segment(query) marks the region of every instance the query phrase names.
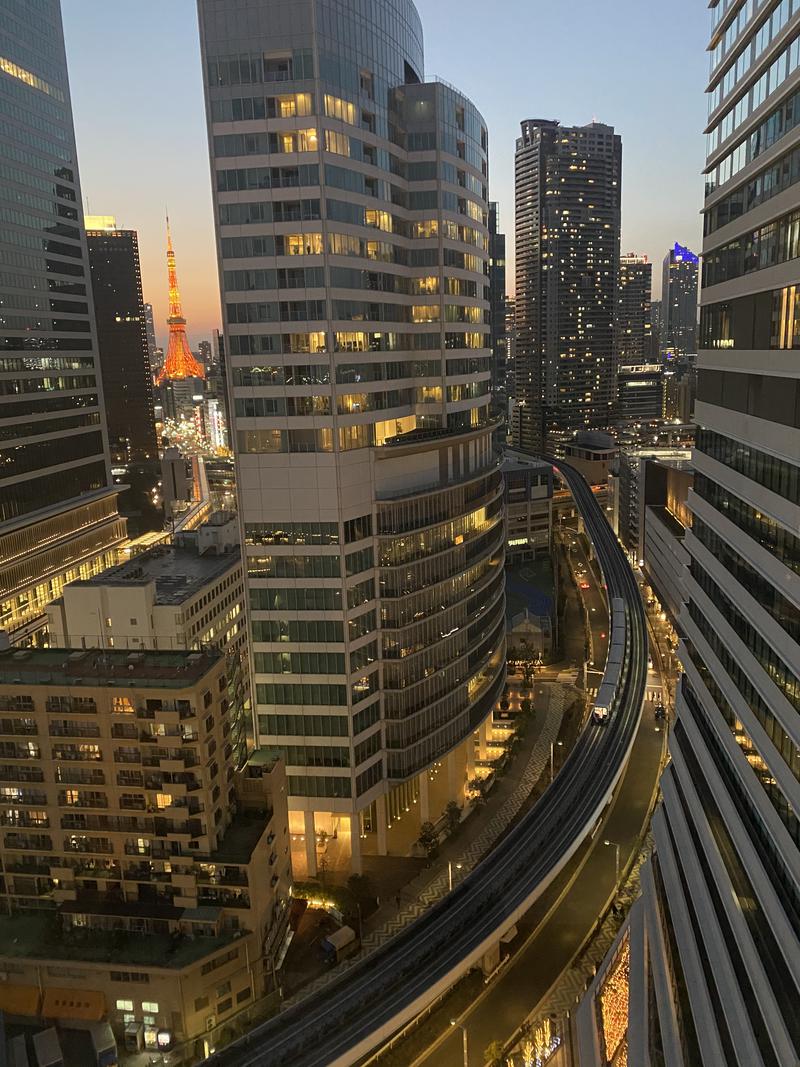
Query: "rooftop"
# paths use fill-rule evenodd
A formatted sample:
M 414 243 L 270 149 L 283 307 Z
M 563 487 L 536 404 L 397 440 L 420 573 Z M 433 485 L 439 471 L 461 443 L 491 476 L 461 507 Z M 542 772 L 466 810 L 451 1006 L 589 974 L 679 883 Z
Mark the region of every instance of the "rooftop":
M 225 832 L 223 839 L 219 844 L 217 850 L 207 858 L 203 858 L 202 862 L 218 864 L 245 864 L 249 862 L 253 851 L 266 830 L 273 813 L 268 811 L 262 814 L 239 812 Z
M 66 933 L 60 929 L 57 912 L 48 911 L 33 915 L 0 916 L 0 954 L 5 957 L 80 960 L 92 962 L 127 963 L 152 967 L 182 968 L 215 951 L 234 940 L 232 930 L 216 937 L 196 935 L 191 938 L 127 933 L 123 931 L 108 932 L 95 929 L 81 933 L 77 931 Z
M 544 460 L 534 456 L 526 456 L 523 454 L 508 450 L 504 450 L 502 461 L 502 468 L 503 472 L 510 472 L 523 470 L 530 471 L 538 471 L 542 473 L 552 469 L 552 464 Z
M 0 684 L 34 685 L 131 687 L 184 689 L 197 683 L 222 658 L 222 653 L 214 648 L 201 651 L 133 651 L 123 650 L 21 649 L 11 649 L 0 652 Z
M 192 598 L 205 587 L 239 563 L 241 553 L 238 549 L 220 554 L 199 554 L 196 548 L 173 545 L 156 545 L 151 549 L 132 558 L 91 578 L 71 583 L 71 587 L 92 586 L 116 587 L 155 584 L 155 603 L 165 605 L 178 605 Z
M 549 558 L 543 556 L 538 559 L 518 566 L 508 568 L 506 572 L 506 618 L 509 623 L 526 610 L 531 616 L 541 618 L 554 616 L 555 607 L 555 588 L 552 564 Z

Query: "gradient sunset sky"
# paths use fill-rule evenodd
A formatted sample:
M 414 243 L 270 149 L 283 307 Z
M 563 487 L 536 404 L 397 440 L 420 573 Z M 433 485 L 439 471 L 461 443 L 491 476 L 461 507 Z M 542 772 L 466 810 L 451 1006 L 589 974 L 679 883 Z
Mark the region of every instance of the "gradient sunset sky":
M 623 251 L 645 252 L 654 262 L 654 285 L 658 296 L 661 258 L 674 241 L 699 247 L 707 55 L 704 51 L 711 18 L 703 0 L 492 0 L 416 0 L 426 32 L 426 75 L 436 74 L 461 88 L 483 112 L 488 124 L 491 156 L 490 197 L 500 202 L 501 228 L 513 234 L 513 155 L 522 118 L 553 118 L 572 125 L 599 120 L 614 125 L 623 138 Z M 190 341 L 194 346 L 221 325 L 195 0 L 62 0 L 82 187 L 91 214 L 116 214 L 119 225 L 138 230 L 145 300 L 153 303 L 159 344 L 165 340 L 167 307 L 164 214 L 169 211 Z

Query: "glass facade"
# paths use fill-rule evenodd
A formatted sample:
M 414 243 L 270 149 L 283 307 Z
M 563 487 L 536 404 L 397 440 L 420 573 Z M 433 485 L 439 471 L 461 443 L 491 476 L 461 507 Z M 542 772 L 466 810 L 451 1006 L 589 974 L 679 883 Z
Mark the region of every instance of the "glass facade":
M 583 127 L 562 127 L 557 121 L 524 121 L 515 156 L 516 308 L 515 406 L 512 426 L 515 445 L 525 451 L 558 453 L 579 429 L 606 429 L 616 402 L 617 339 L 614 326 L 618 310 L 621 214 L 622 142 L 612 127 L 595 122 Z
M 502 491 L 491 443 L 488 149 L 485 123 L 471 102 L 446 84 L 424 82 L 421 24 L 411 0 L 271 0 L 256 10 L 242 0 L 201 0 L 200 13 L 212 170 L 237 447 L 239 498 L 247 556 L 258 720 L 264 745 L 288 744 L 287 737 L 319 739 L 289 748 L 290 806 L 342 812 L 358 819 L 400 782 L 419 774 L 471 735 L 503 680 L 502 583 L 494 586 L 480 626 L 472 609 L 490 571 L 502 574 Z M 328 744 L 312 720 L 340 739 L 344 721 L 351 748 L 333 764 L 312 758 L 309 747 Z M 474 350 L 474 359 L 447 358 L 449 349 Z
M 55 0 L 27 7 L 8 0 L 0 5 L 0 110 L 3 114 L 0 141 L 0 303 L 4 312 L 0 325 L 0 351 L 14 358 L 0 361 L 0 394 L 5 398 L 3 418 L 11 420 L 19 410 L 19 421 L 4 423 L 7 432 L 0 441 L 0 533 L 4 522 L 109 484 L 104 434 L 86 422 L 87 411 L 101 412 L 92 315 L 91 290 L 59 5 Z M 60 430 L 37 434 L 36 427 L 43 412 L 60 414 Z M 95 401 L 94 409 L 85 407 L 88 397 Z M 72 365 L 79 373 L 67 373 Z
M 671 739 L 672 760 L 663 776 L 663 815 L 655 834 L 664 894 L 658 906 L 662 926 L 677 907 L 703 908 L 703 922 L 682 933 L 667 965 L 684 976 L 686 996 L 673 1017 L 696 1053 L 683 1064 L 791 1064 L 800 1053 L 796 1006 L 800 985 L 799 785 L 800 619 L 797 458 L 800 452 L 800 377 L 784 351 L 795 347 L 795 286 L 800 280 L 797 203 L 794 144 L 796 84 L 790 79 L 800 60 L 800 5 L 789 0 L 734 0 L 713 6 L 720 15 L 711 40 L 713 75 L 708 92 L 713 124 L 710 130 L 698 384 L 698 409 L 692 530 L 684 542 L 690 558 L 686 583 L 687 603 L 680 619 L 683 676 L 676 700 L 677 721 Z M 786 147 L 735 189 L 732 182 L 739 169 L 785 138 Z M 780 192 L 781 212 L 767 226 L 753 213 Z M 773 266 L 780 271 L 780 289 L 761 284 L 758 273 Z M 734 297 L 721 302 L 712 287 L 736 281 Z M 720 151 L 735 135 L 739 143 L 720 159 Z
M 44 606 L 59 595 L 65 582 L 92 574 L 115 561 L 114 547 L 124 539 L 125 525 L 119 518 L 111 485 L 102 386 L 97 359 L 94 313 L 59 3 L 55 0 L 22 3 L 17 0 L 0 0 L 0 353 L 0 626 L 18 643 L 39 640 L 46 621 Z M 28 545 L 24 565 L 16 547 L 21 539 Z

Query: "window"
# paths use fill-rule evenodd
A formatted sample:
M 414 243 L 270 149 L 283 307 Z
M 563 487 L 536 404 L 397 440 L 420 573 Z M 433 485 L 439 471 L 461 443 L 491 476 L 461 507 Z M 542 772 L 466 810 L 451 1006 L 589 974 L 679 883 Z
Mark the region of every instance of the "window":
M 142 1001 L 142 1012 L 155 1015 L 159 1012 L 159 1006 L 158 1002 L 148 1002 Z
M 116 999 L 116 1008 L 118 1011 L 131 1012 L 133 1011 L 133 1001 L 128 999 Z
M 337 118 L 353 126 L 356 121 L 356 109 L 354 104 L 350 102 L 326 93 L 324 99 L 325 112 L 326 116 Z
M 325 129 L 325 149 L 326 151 L 348 157 L 351 155 L 351 142 L 349 137 L 345 134 Z

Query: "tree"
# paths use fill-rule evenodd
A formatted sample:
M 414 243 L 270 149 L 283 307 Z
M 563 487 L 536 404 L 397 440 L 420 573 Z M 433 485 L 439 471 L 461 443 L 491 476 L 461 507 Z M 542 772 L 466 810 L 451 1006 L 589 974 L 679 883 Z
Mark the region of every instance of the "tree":
M 363 907 L 368 904 L 372 904 L 375 899 L 375 889 L 368 875 L 360 874 L 353 874 L 348 878 L 347 887 L 355 902 Z
M 521 705 L 520 704 L 523 715 L 528 716 L 532 713 L 532 701 L 528 698 L 522 700 Z
M 484 1062 L 492 1067 L 503 1067 L 504 1061 L 504 1047 L 502 1042 L 495 1040 L 488 1045 L 484 1053 Z
M 457 802 L 452 800 L 447 803 L 443 813 L 446 821 L 447 830 L 450 836 L 453 836 L 459 828 L 461 821 L 461 809 Z
M 422 847 L 430 859 L 437 852 L 439 840 L 438 834 L 432 822 L 428 821 L 421 824 L 418 842 Z

